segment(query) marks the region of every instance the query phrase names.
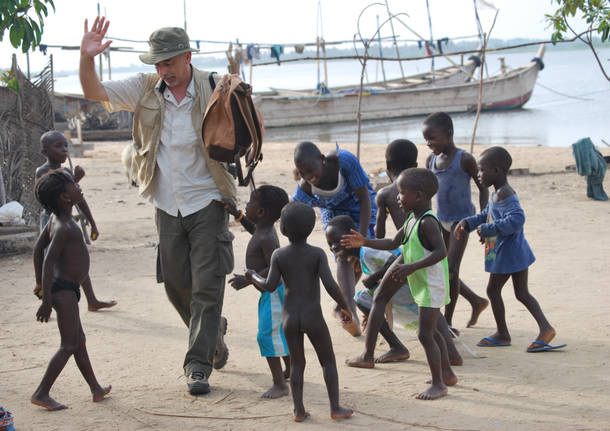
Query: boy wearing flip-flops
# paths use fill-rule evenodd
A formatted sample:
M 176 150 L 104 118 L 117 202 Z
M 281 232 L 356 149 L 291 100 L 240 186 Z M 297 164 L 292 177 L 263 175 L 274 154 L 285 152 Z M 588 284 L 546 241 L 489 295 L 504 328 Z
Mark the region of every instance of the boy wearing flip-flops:
M 477 345 L 481 347 L 495 347 L 510 346 L 511 338 L 506 324 L 504 303 L 500 294 L 507 280 L 512 277 L 515 294 L 518 300 L 525 305 L 536 321 L 539 327 L 539 334 L 526 350 L 531 353 L 559 349 L 567 345 L 549 345 L 556 333 L 546 318 L 538 302 L 528 290 L 528 267 L 536 260 L 523 234 L 525 216 L 515 192 L 508 183 L 507 175 L 512 162 L 510 154 L 503 147 L 491 147 L 483 152 L 478 161 L 478 175 L 480 183 L 486 187 L 493 186 L 495 190 L 486 208 L 480 213 L 460 221 L 456 227 L 455 234 L 458 238 L 475 229 L 479 235 L 481 243 L 485 244 L 485 269 L 490 275 L 487 291 L 497 326 L 497 333 L 482 339 Z

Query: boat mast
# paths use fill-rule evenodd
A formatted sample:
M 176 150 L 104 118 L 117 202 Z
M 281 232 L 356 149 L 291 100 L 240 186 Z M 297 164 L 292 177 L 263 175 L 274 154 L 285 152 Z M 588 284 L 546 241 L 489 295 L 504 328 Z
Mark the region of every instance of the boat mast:
M 433 50 L 434 44 L 434 42 L 432 30 L 432 26 L 430 10 L 429 6 L 429 2 L 430 1 L 426 0 L 427 11 L 429 24 L 430 34 L 430 42 Z M 435 61 L 434 57 L 431 57 L 431 63 L 432 81 L 435 81 Z
M 379 19 L 379 15 L 376 16 L 377 20 L 377 24 L 378 32 L 377 32 L 379 48 L 379 55 L 381 59 L 380 64 L 381 62 L 381 68 L 383 77 L 384 85 L 386 82 L 386 77 L 383 58 L 383 53 L 381 40 L 380 31 Z
M 324 87 L 328 89 L 328 77 L 325 45 L 323 35 L 322 10 L 321 12 L 321 0 L 318 0 L 317 17 L 317 30 L 316 45 L 317 49 L 318 83 L 319 86 L 320 82 L 320 49 L 322 50 L 324 73 Z M 322 92 L 321 88 L 319 92 Z
M 393 38 L 393 42 L 395 49 L 397 58 L 400 59 L 399 49 L 397 43 L 395 32 L 393 24 L 393 17 L 390 11 L 389 7 L 388 0 L 385 0 L 385 3 Z M 404 82 L 405 77 L 402 65 L 402 63 L 399 59 L 398 63 L 400 68 L 402 81 L 403 80 Z M 379 24 L 378 22 L 378 26 L 379 28 Z M 384 80 L 385 82 L 385 77 Z

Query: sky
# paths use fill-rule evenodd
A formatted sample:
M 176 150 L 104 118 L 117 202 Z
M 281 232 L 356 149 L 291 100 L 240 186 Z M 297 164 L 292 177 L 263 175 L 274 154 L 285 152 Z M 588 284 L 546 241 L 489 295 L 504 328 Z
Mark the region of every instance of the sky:
M 318 27 L 318 0 L 232 0 L 226 3 L 204 0 L 54 0 L 56 11 L 51 11 L 45 21 L 42 44 L 79 46 L 86 17 L 92 22 L 96 15 L 99 2 L 102 15 L 106 15 L 110 21 L 109 37 L 146 41 L 155 29 L 167 26 L 184 26 L 184 5 L 186 5 L 187 30 L 191 39 L 224 41 L 235 40 L 268 44 L 295 44 L 315 41 Z M 551 32 L 544 19 L 544 14 L 553 12 L 555 2 L 548 0 L 485 0 L 499 9 L 497 21 L 491 33 L 492 38 L 506 39 L 515 38 L 549 39 Z M 432 33 L 435 38 L 475 35 L 477 30 L 472 0 L 429 0 L 432 19 Z M 358 16 L 366 6 L 372 4 L 374 0 L 321 0 L 322 31 L 325 41 L 351 40 L 357 31 Z M 426 0 L 387 0 L 392 13 L 407 13 L 400 17 L 407 25 L 424 37 L 429 38 L 430 33 L 426 9 Z M 364 37 L 372 37 L 376 28 L 376 16 L 382 23 L 387 17 L 386 7 L 382 5 L 369 7 L 362 15 L 360 28 Z M 53 54 L 56 71 L 78 69 L 78 51 L 48 49 Z M 0 68 L 10 68 L 11 55 L 16 52 L 21 70 L 26 70 L 25 55 L 11 47 L 7 31 L 0 45 Z M 112 53 L 112 67 L 140 64 L 137 53 Z M 479 11 L 483 30 L 489 31 L 496 11 L 479 3 Z M 32 72 L 39 70 L 48 62 L 48 57 L 37 51 L 30 54 L 30 67 Z M 400 38 L 413 39 L 414 35 L 401 24 L 394 23 L 395 31 Z M 114 40 L 113 46 L 147 49 L 147 45 Z M 201 45 L 201 51 L 224 49 L 223 45 Z M 382 36 L 391 36 L 391 28 L 387 25 L 382 28 Z

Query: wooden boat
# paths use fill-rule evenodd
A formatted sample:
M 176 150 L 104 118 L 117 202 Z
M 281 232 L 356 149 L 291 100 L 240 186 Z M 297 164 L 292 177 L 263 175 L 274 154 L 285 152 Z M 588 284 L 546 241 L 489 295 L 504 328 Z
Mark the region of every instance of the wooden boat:
M 415 75 L 408 78 L 366 85 L 362 95 L 361 120 L 371 120 L 425 115 L 438 111 L 444 111 L 450 113 L 476 111 L 479 99 L 479 81 L 472 78 L 473 72 L 479 64 L 476 58 L 471 58 L 461 66 L 453 66 L 435 71 L 435 80 L 430 73 Z M 277 90 L 256 94 L 254 100 L 264 119 L 265 127 L 278 127 L 356 121 L 359 88 L 347 87 L 338 87 L 330 90 L 329 94 L 319 95 L 316 90 L 308 91 L 297 91 Z M 541 45 L 535 58 L 527 65 L 484 79 L 483 86 L 482 110 L 503 110 L 520 108 L 530 99 L 539 71 L 544 67 L 542 62 L 545 46 Z

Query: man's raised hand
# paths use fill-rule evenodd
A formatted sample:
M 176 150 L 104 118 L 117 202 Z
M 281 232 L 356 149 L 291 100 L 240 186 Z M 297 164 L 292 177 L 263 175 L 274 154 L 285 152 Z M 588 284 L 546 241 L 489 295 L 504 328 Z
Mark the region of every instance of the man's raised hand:
M 103 44 L 102 42 L 105 36 L 109 25 L 109 21 L 106 21 L 105 17 L 101 17 L 97 16 L 94 21 L 90 31 L 88 29 L 88 20 L 85 18 L 84 27 L 84 34 L 81 43 L 80 51 L 82 56 L 88 57 L 92 58 L 101 53 L 109 47 L 112 41 L 107 41 Z

